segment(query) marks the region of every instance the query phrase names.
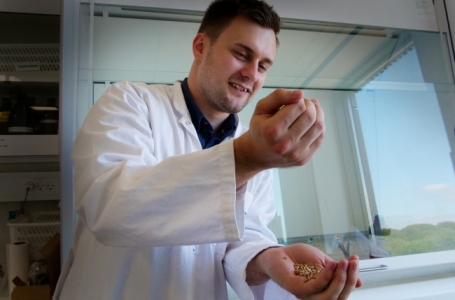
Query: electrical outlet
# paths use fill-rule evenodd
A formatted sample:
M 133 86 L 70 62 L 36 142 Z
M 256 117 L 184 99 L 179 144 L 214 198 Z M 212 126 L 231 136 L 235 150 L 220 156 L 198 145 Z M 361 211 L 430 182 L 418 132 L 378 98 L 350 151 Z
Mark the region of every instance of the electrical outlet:
M 44 195 L 56 192 L 58 193 L 59 187 L 59 178 L 57 177 L 54 178 L 46 176 L 41 176 L 43 177 L 36 177 L 34 181 L 30 181 L 35 184 L 34 185 L 35 188 L 29 191 L 30 196 L 35 196 L 44 197 Z
M 20 173 L 0 173 L 0 202 L 5 201 L 22 201 L 26 198 L 31 201 L 36 200 L 58 200 L 60 197 L 60 192 L 59 188 L 60 184 L 60 172 L 22 172 Z
M 57 183 L 56 181 L 58 180 L 53 179 L 55 180 L 48 180 L 45 184 L 45 189 L 49 191 L 55 190 L 57 187 Z
M 45 182 L 41 181 L 37 181 L 35 184 L 35 188 L 38 192 L 39 191 L 45 190 L 46 186 Z

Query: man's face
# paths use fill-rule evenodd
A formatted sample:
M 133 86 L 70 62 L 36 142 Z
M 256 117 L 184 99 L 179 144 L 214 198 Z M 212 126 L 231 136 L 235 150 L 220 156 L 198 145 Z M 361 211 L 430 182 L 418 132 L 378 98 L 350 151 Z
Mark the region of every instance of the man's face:
M 243 17 L 237 17 L 220 35 L 216 41 L 208 44 L 201 58 L 198 80 L 198 88 L 205 103 L 217 112 L 230 113 L 236 113 L 240 111 L 251 101 L 253 97 L 264 84 L 267 70 L 271 67 L 277 48 L 275 32 L 271 29 L 265 28 Z

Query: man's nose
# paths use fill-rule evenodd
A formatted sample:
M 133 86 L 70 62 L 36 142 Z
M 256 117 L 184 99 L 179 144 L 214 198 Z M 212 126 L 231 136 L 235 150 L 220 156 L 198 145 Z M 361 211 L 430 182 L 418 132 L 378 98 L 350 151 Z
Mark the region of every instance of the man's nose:
M 259 66 L 257 62 L 250 62 L 246 64 L 245 64 L 243 69 L 241 71 L 242 76 L 247 78 L 254 82 L 257 81 L 259 73 L 258 69 L 259 67 Z

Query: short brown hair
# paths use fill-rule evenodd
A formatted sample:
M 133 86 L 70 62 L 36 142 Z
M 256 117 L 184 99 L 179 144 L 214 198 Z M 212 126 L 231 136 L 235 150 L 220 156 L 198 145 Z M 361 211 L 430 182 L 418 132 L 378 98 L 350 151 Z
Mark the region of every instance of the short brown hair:
M 230 23 L 233 19 L 239 16 L 244 16 L 263 27 L 272 29 L 277 37 L 280 30 L 281 22 L 280 18 L 274 9 L 264 1 L 260 0 L 214 0 L 209 6 L 206 11 L 200 27 L 198 33 L 206 33 L 212 42 L 216 41 L 221 33 Z M 278 45 L 278 37 L 276 40 Z

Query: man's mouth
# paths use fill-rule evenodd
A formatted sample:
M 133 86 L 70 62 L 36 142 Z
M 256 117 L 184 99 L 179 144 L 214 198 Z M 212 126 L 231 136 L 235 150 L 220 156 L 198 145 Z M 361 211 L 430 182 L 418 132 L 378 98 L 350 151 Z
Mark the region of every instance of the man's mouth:
M 250 93 L 251 91 L 251 90 L 240 85 L 235 83 L 230 82 L 229 84 L 235 88 L 243 92 Z

